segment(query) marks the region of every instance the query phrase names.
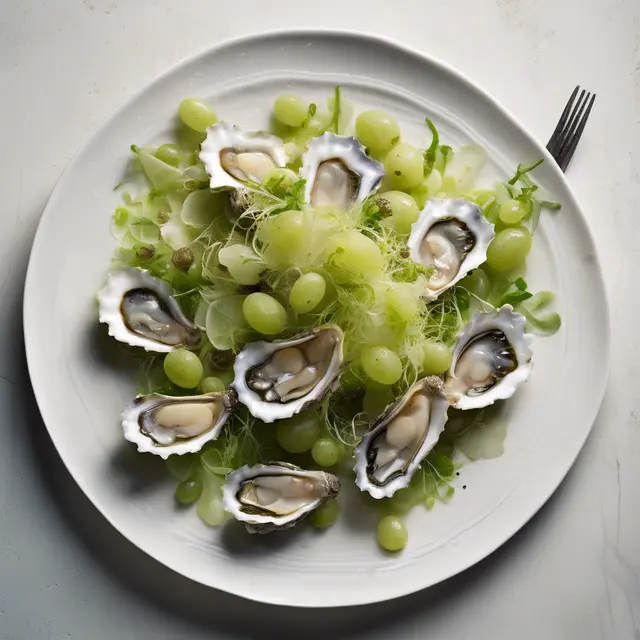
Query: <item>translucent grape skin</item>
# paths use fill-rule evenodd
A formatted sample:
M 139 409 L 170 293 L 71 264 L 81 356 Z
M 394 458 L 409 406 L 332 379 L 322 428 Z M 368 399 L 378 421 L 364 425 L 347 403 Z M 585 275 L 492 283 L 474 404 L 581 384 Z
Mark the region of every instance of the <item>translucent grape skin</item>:
M 198 500 L 202 492 L 202 484 L 200 480 L 196 479 L 184 481 L 176 486 L 175 495 L 176 499 L 180 504 L 187 505 L 192 504 Z
M 389 151 L 400 139 L 400 129 L 399 125 L 395 119 L 384 111 L 376 110 L 371 110 L 360 113 L 356 120 L 356 136 L 363 145 L 369 148 L 375 154 L 383 154 Z
M 392 515 L 388 515 L 381 519 L 378 525 L 377 532 L 378 542 L 383 549 L 393 552 L 400 551 L 405 547 L 408 540 L 408 532 L 405 524 L 399 517 Z
M 279 445 L 286 451 L 290 453 L 303 453 L 310 450 L 318 438 L 320 430 L 320 419 L 318 413 L 314 411 L 309 411 L 278 422 L 276 429 L 276 435 Z
M 530 212 L 531 207 L 530 202 L 512 199 L 511 199 L 501 203 L 499 210 L 499 219 L 506 224 L 512 225 L 517 224 Z
M 441 342 L 429 341 L 424 344 L 423 349 L 423 373 L 427 375 L 435 375 L 443 373 L 451 367 L 452 359 L 452 351 L 448 346 Z
M 243 303 L 243 315 L 251 327 L 262 334 L 269 335 L 274 335 L 279 333 L 284 330 L 287 320 L 287 313 L 283 306 L 274 298 L 267 294 L 257 292 L 251 294 L 246 297 Z
M 311 272 L 301 276 L 293 285 L 290 294 L 289 302 L 291 306 L 297 313 L 302 314 L 312 311 L 322 300 L 326 292 L 326 282 L 320 274 Z
M 212 126 L 218 122 L 218 117 L 214 110 L 204 100 L 197 98 L 186 98 L 180 104 L 178 110 L 179 117 L 184 124 L 197 132 L 204 133 L 208 127 Z
M 200 360 L 196 354 L 185 349 L 179 349 L 167 354 L 164 360 L 163 365 L 165 373 L 171 382 L 180 387 L 187 389 L 195 388 L 199 383 L 203 373 L 203 366 Z
M 402 374 L 402 364 L 400 358 L 396 353 L 384 346 L 369 346 L 364 349 L 361 355 L 361 364 L 366 374 L 373 380 L 381 384 L 389 385 L 393 384 L 399 380 Z
M 202 380 L 200 384 L 200 388 L 202 393 L 220 393 L 225 391 L 226 387 L 223 381 L 219 378 L 214 376 L 210 376 Z
M 315 528 L 323 529 L 332 525 L 336 520 L 339 514 L 339 505 L 335 499 L 330 499 L 313 512 L 310 518 L 311 523 Z
M 218 254 L 218 259 L 221 264 L 226 267 L 231 277 L 240 284 L 245 285 L 252 285 L 257 284 L 260 280 L 260 276 L 266 267 L 259 259 L 251 247 L 241 244 L 236 244 L 221 248 Z
M 305 121 L 308 115 L 309 108 L 307 103 L 301 97 L 290 94 L 282 94 L 276 98 L 273 110 L 274 118 L 281 123 L 291 127 L 300 127 Z
M 176 145 L 172 144 L 163 144 L 156 150 L 155 156 L 161 161 L 174 167 L 178 167 L 180 163 L 180 153 Z
M 390 191 L 380 195 L 380 199 L 388 201 L 391 207 L 391 214 L 392 212 L 391 222 L 396 232 L 402 234 L 406 234 L 410 233 L 412 225 L 418 219 L 419 211 L 418 205 L 413 197 L 401 191 Z
M 341 444 L 332 438 L 328 437 L 322 437 L 315 441 L 311 449 L 311 454 L 316 464 L 322 467 L 329 467 L 333 466 L 339 462 L 341 458 L 342 452 Z
M 507 272 L 512 270 L 522 264 L 525 260 L 531 248 L 532 242 L 532 237 L 529 231 L 523 227 L 510 227 L 503 230 L 496 234 L 487 251 L 487 265 L 496 272 Z
M 386 301 L 387 307 L 394 319 L 398 319 L 406 322 L 413 318 L 418 312 L 418 302 L 412 287 L 400 284 L 395 284 L 388 292 Z
M 417 148 L 412 145 L 405 143 L 400 143 L 391 149 L 387 155 L 384 162 L 384 167 L 388 181 L 392 188 L 402 191 L 408 191 L 415 188 L 420 185 L 424 178 L 424 160 L 423 156 Z
M 347 230 L 335 234 L 328 243 L 326 251 L 327 255 L 327 267 L 338 282 L 343 283 L 358 281 L 378 274 L 383 266 L 383 259 L 378 245 L 371 239 L 356 230 Z

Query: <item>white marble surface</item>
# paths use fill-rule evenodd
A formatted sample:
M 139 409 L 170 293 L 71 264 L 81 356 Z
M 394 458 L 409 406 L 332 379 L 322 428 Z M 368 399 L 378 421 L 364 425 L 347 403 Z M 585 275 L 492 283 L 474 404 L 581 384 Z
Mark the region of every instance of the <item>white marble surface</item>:
M 218 0 L 83 0 L 4 0 L 0 5 L 0 222 L 0 294 L 0 636 L 3 640 L 264 637 L 288 630 L 292 637 L 401 637 L 576 640 L 640 638 L 640 341 L 637 337 L 640 207 L 640 4 L 635 0 L 480 0 L 417 1 L 333 0 L 293 5 L 283 0 L 230 2 Z M 386 35 L 450 62 L 489 90 L 541 139 L 546 140 L 570 91 L 577 82 L 598 93 L 595 109 L 568 175 L 596 235 L 609 294 L 614 328 L 614 354 L 608 395 L 586 447 L 560 489 L 529 525 L 502 549 L 476 567 L 434 589 L 372 607 L 321 612 L 278 609 L 250 603 L 194 585 L 155 563 L 129 544 L 103 520 L 69 477 L 47 436 L 28 384 L 22 336 L 21 309 L 24 275 L 34 230 L 50 191 L 75 150 L 113 110 L 164 68 L 225 38 L 277 27 L 347 27 Z M 581 382 L 568 383 L 567 394 Z

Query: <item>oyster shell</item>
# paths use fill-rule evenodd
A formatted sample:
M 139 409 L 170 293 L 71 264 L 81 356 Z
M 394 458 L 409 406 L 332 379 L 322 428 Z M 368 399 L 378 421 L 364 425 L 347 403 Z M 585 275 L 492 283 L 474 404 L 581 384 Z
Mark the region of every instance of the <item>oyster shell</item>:
M 303 165 L 300 174 L 306 181 L 305 200 L 312 206 L 332 205 L 345 211 L 355 204 L 361 202 L 378 187 L 384 175 L 384 170 L 381 165 L 366 154 L 365 149 L 355 137 L 340 136 L 332 133 L 326 133 L 311 141 L 308 151 L 303 155 Z
M 414 383 L 399 401 L 390 406 L 376 421 L 355 450 L 355 460 L 356 483 L 361 490 L 367 491 L 375 498 L 391 497 L 397 490 L 408 486 L 413 475 L 421 463 L 437 442 L 447 420 L 448 403 L 442 379 L 435 376 L 429 376 Z
M 273 463 L 266 465 L 259 464 L 253 467 L 245 466 L 231 473 L 226 480 L 223 492 L 223 503 L 225 510 L 238 520 L 244 522 L 247 530 L 251 533 L 268 533 L 275 530 L 290 528 L 329 499 L 337 495 L 340 489 L 340 480 L 335 475 L 320 471 L 308 471 L 287 463 Z
M 201 146 L 200 157 L 210 178 L 210 189 L 243 189 L 250 188 L 250 183 L 261 183 L 267 173 L 273 168 L 285 166 L 287 158 L 282 141 L 277 137 L 264 132 L 245 132 L 233 125 L 222 121 L 207 129 L 207 135 Z
M 510 305 L 505 305 L 499 309 L 488 313 L 477 313 L 460 333 L 453 351 L 452 365 L 446 377 L 445 387 L 450 402 L 455 408 L 464 410 L 485 407 L 499 400 L 511 397 L 520 383 L 528 379 L 531 368 L 532 353 L 530 348 L 533 338 L 531 334 L 525 333 L 525 316 L 515 313 Z
M 234 393 L 211 393 L 193 396 L 168 396 L 160 394 L 153 394 L 136 398 L 131 405 L 124 410 L 121 418 L 125 438 L 136 444 L 139 452 L 150 452 L 166 459 L 169 455 L 176 454 L 194 453 L 200 450 L 206 442 L 216 439 L 237 404 L 237 400 Z
M 200 331 L 185 315 L 172 294 L 170 287 L 163 281 L 150 275 L 144 270 L 133 268 L 121 268 L 110 274 L 105 285 L 98 293 L 99 309 L 99 321 L 107 324 L 109 328 L 109 335 L 120 341 L 133 346 L 140 346 L 148 351 L 169 352 L 179 347 L 199 344 L 201 337 Z
M 342 330 L 335 325 L 325 325 L 289 339 L 271 341 L 260 341 L 248 344 L 237 356 L 234 365 L 234 378 L 233 387 L 237 393 L 239 401 L 247 407 L 253 416 L 267 423 L 289 418 L 322 399 L 338 376 L 343 358 L 342 350 L 343 338 Z
M 459 281 L 472 270 L 480 266 L 486 259 L 487 249 L 495 235 L 494 226 L 485 219 L 479 206 L 464 199 L 451 200 L 443 199 L 434 199 L 429 201 L 414 224 L 407 244 L 411 260 L 419 264 L 436 267 L 426 286 L 425 297 L 432 300 Z

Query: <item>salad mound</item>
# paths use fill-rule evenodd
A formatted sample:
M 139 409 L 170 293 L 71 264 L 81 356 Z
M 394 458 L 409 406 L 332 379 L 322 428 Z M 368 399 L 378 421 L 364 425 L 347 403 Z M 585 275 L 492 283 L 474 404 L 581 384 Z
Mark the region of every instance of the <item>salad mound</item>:
M 181 505 L 194 505 L 203 522 L 216 527 L 230 517 L 222 496 L 226 478 L 236 482 L 241 467 L 285 463 L 259 482 L 243 469 L 242 483 L 253 482 L 246 497 L 255 514 L 260 496 L 276 491 L 273 476 L 288 474 L 286 492 L 271 501 L 292 509 L 318 477 L 332 490 L 304 510 L 315 527 L 329 527 L 339 516 L 336 475 L 344 486 L 355 482 L 356 450 L 384 420 L 420 405 L 428 412 L 443 405 L 444 416 L 438 434 L 410 465 L 412 474 L 392 492 L 362 492 L 363 503 L 379 511 L 378 541 L 383 548 L 398 552 L 409 539 L 402 516 L 419 504 L 427 509 L 454 496 L 464 460 L 501 455 L 507 427 L 492 408 L 476 401 L 458 405 L 451 398 L 449 381 L 465 357 L 458 336 L 474 317 L 523 317 L 521 330 L 551 336 L 560 326 L 560 317 L 553 309 L 553 291 L 529 292 L 525 267 L 542 208 L 560 208 L 530 177 L 541 161 L 519 166 L 512 177 L 496 184 L 484 178 L 485 152 L 478 144 L 455 149 L 443 143 L 431 119 L 424 119 L 431 143 L 423 150 L 404 140 L 395 117 L 380 110 L 365 110 L 353 118 L 354 109 L 337 86 L 324 108 L 294 95 L 280 95 L 273 104 L 270 133 L 251 133 L 221 122 L 206 101 L 189 98 L 179 105 L 180 128 L 175 139 L 159 146 L 131 146 L 132 162 L 125 181 L 117 187 L 123 198 L 112 217 L 111 230 L 119 244 L 112 263 L 120 275 L 133 268 L 158 281 L 158 300 L 145 299 L 151 314 L 168 313 L 176 300 L 191 342 L 161 349 L 167 353 L 132 352 L 140 361 L 137 404 L 162 397 L 162 411 L 179 425 L 182 440 L 203 416 L 225 416 L 214 433 L 166 458 L 168 469 L 178 482 L 174 496 Z M 255 342 L 290 341 L 335 326 L 340 348 L 339 367 L 326 390 L 313 402 L 301 402 L 301 409 L 273 422 L 237 399 L 234 388 L 236 355 Z M 523 363 L 519 350 L 492 325 L 483 334 L 469 338 L 477 353 L 496 348 L 505 370 L 491 373 L 488 386 L 469 382 L 461 394 L 482 395 Z M 192 423 L 174 416 L 175 398 L 188 398 Z M 438 229 L 437 235 L 415 237 L 422 230 Z M 461 206 L 472 216 L 462 219 Z M 192 339 L 199 327 L 202 339 Z

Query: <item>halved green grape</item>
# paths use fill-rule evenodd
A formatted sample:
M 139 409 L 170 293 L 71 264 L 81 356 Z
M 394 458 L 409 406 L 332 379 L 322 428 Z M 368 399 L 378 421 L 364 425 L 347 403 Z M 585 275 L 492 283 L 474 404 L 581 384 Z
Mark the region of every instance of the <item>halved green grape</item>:
M 250 330 L 243 314 L 244 295 L 230 295 L 217 298 L 211 302 L 205 316 L 205 324 L 207 337 L 213 346 L 220 351 L 224 351 L 235 348 L 245 341 Z M 222 377 L 222 373 L 218 373 L 218 377 Z
M 292 127 L 299 127 L 303 124 L 307 117 L 309 109 L 308 105 L 301 97 L 290 94 L 282 94 L 276 98 L 273 110 L 273 114 L 276 120 L 283 124 Z
M 392 515 L 388 515 L 381 519 L 378 525 L 377 532 L 378 541 L 381 547 L 388 551 L 400 551 L 405 547 L 408 540 L 408 532 L 405 524 L 399 517 Z
M 399 380 L 402 374 L 402 364 L 398 355 L 387 347 L 381 346 L 369 346 L 362 351 L 361 358 L 361 364 L 366 374 L 373 380 L 382 384 L 389 385 L 393 384 Z
M 197 98 L 186 98 L 180 104 L 178 110 L 178 114 L 183 123 L 190 128 L 198 132 L 205 132 L 207 128 L 217 123 L 218 119 L 217 115 L 213 109 L 204 100 Z
M 311 454 L 315 462 L 322 467 L 332 467 L 340 461 L 342 454 L 342 444 L 330 437 L 323 437 L 316 440 L 313 445 L 311 450 Z
M 532 243 L 532 237 L 529 231 L 523 227 L 505 228 L 496 234 L 487 251 L 487 263 L 490 268 L 498 272 L 505 272 L 510 271 L 523 263 L 529 253 Z
M 265 270 L 265 265 L 251 247 L 243 244 L 236 244 L 222 248 L 218 253 L 218 259 L 220 263 L 227 268 L 231 277 L 240 284 L 245 285 L 252 285 L 257 284 L 260 280 L 260 274 Z
M 368 147 L 375 153 L 386 153 L 400 140 L 400 128 L 398 123 L 392 116 L 385 112 L 380 110 L 371 110 L 360 113 L 356 119 L 356 136 L 364 146 Z
M 448 346 L 441 342 L 429 341 L 423 344 L 423 372 L 427 375 L 434 375 L 443 373 L 450 368 L 452 361 L 452 351 Z
M 262 334 L 269 335 L 274 335 L 283 331 L 286 325 L 287 317 L 285 308 L 274 298 L 267 294 L 258 292 L 248 295 L 245 299 L 243 305 L 243 315 L 251 327 Z
M 203 366 L 200 360 L 196 354 L 185 349 L 180 349 L 166 354 L 163 365 L 165 373 L 171 382 L 182 388 L 190 389 L 196 387 L 200 381 L 203 373 Z
M 336 520 L 339 514 L 339 505 L 335 499 L 328 500 L 312 513 L 310 517 L 310 522 L 314 527 L 322 529 L 331 526 Z
M 290 292 L 289 301 L 292 308 L 298 313 L 303 314 L 312 311 L 322 300 L 326 292 L 326 282 L 320 274 L 311 272 L 303 275 L 293 284 Z
M 406 234 L 410 233 L 412 225 L 418 219 L 419 211 L 417 203 L 412 196 L 401 191 L 389 191 L 380 195 L 380 198 L 388 201 L 391 206 L 391 214 L 392 212 L 391 222 L 396 232 L 402 234 Z
M 381 272 L 383 265 L 383 257 L 376 242 L 356 230 L 347 230 L 335 234 L 328 242 L 325 254 L 327 268 L 339 283 L 354 282 L 376 276 Z
M 178 167 L 180 163 L 180 153 L 177 146 L 174 144 L 163 144 L 156 150 L 155 156 L 162 161 L 174 167 Z
M 390 185 L 395 189 L 403 191 L 408 191 L 417 187 L 424 180 L 424 160 L 423 156 L 417 148 L 410 144 L 404 143 L 400 143 L 391 149 L 387 155 L 384 162 L 384 168 Z
M 202 482 L 196 478 L 195 479 L 184 481 L 177 485 L 175 492 L 175 498 L 180 504 L 189 505 L 198 500 L 202 492 Z
M 499 219 L 506 224 L 512 225 L 517 224 L 531 211 L 531 203 L 528 201 L 524 201 L 511 199 L 501 203 L 499 210 Z
M 418 302 L 414 290 L 411 286 L 405 285 L 399 283 L 394 285 L 389 290 L 386 297 L 386 302 L 387 308 L 392 317 L 396 318 L 402 321 L 407 321 L 413 318 L 418 312 Z
M 320 417 L 317 411 L 308 411 L 277 423 L 276 432 L 278 442 L 283 449 L 290 453 L 302 453 L 310 450 L 317 439 L 320 431 Z
M 200 386 L 202 393 L 220 393 L 225 391 L 226 387 L 223 381 L 219 378 L 214 376 L 209 377 L 205 378 L 201 381 Z

